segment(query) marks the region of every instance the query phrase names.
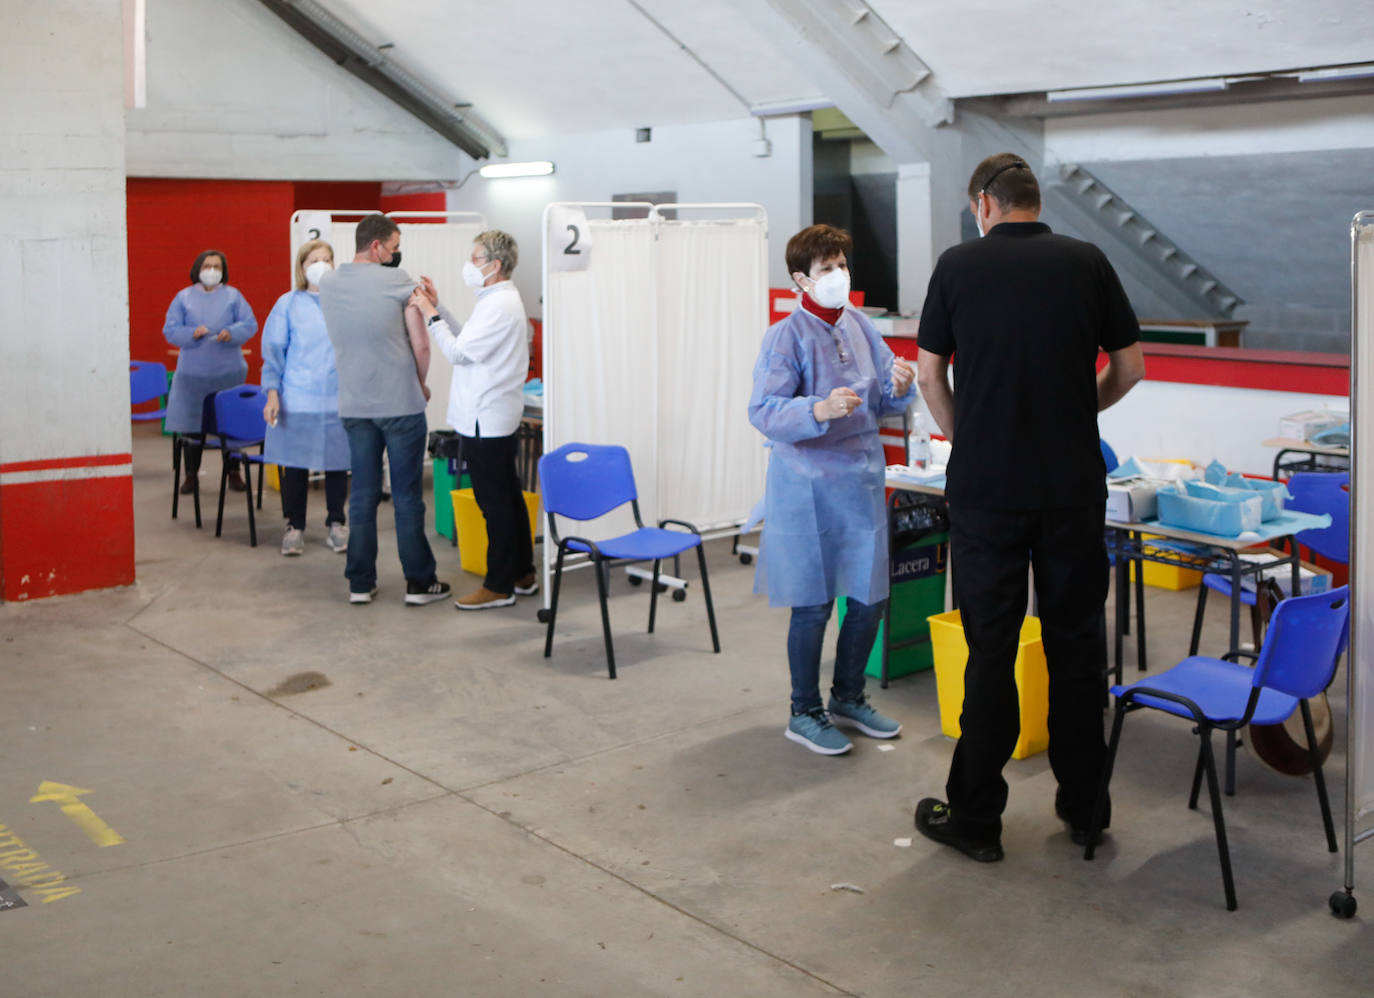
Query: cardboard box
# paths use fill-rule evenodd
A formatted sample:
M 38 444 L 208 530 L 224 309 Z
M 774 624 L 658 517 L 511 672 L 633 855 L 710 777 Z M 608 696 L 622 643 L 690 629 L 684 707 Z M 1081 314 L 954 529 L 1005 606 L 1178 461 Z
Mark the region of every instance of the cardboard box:
M 1327 410 L 1307 410 L 1282 417 L 1279 423 L 1279 437 L 1307 442 L 1321 432 L 1349 421 L 1348 414 Z
M 1304 595 L 1331 591 L 1332 573 L 1317 566 L 1304 562 L 1300 562 L 1300 594 Z M 1286 564 L 1262 570 L 1263 578 L 1275 580 L 1286 597 L 1292 595 L 1291 566 Z M 1279 561 L 1278 555 L 1268 553 L 1240 554 L 1240 560 L 1254 564 L 1263 564 Z M 1242 589 L 1253 593 L 1256 588 L 1256 579 L 1252 576 L 1245 576 L 1242 580 Z
M 1168 483 L 1161 480 L 1141 477 L 1132 477 L 1118 480 L 1109 480 L 1107 484 L 1108 492 L 1106 514 L 1106 519 L 1117 522 L 1139 522 L 1157 516 L 1157 503 L 1156 494 L 1159 488 Z

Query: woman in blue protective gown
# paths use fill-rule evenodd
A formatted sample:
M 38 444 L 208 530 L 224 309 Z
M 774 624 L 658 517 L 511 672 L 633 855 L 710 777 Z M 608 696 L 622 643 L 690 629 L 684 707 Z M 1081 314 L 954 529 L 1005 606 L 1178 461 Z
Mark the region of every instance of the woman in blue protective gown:
M 339 416 L 338 381 L 334 354 L 319 303 L 319 279 L 333 267 L 333 251 L 329 244 L 319 239 L 302 244 L 295 257 L 295 289 L 278 299 L 264 325 L 262 383 L 268 398 L 263 412 L 267 422 L 265 460 L 281 466 L 280 489 L 286 527 L 281 546 L 283 556 L 301 555 L 304 547 L 309 471 L 318 470 L 325 472 L 326 545 L 336 552 L 345 553 L 349 539 L 344 509 L 347 496 L 350 455 L 348 439 Z
M 256 317 L 242 294 L 228 283 L 227 257 L 217 250 L 206 250 L 198 255 L 190 270 L 191 285 L 178 292 L 169 306 L 163 332 L 168 342 L 179 349 L 173 380 L 169 390 L 165 427 L 168 431 L 195 439 L 195 444 L 188 441 L 185 451 L 185 479 L 181 491 L 187 495 L 197 490 L 204 434 L 214 432 L 213 394 L 244 383 L 248 369 L 240 347 L 258 331 Z M 244 486 L 235 461 L 230 464 L 229 486 L 241 491 Z
M 914 400 L 913 369 L 890 350 L 868 318 L 850 306 L 847 256 L 853 245 L 846 231 L 816 224 L 794 235 L 785 250 L 788 269 L 802 295 L 800 308 L 767 331 L 755 368 L 748 418 L 771 444 L 756 592 L 767 592 L 771 605 L 792 608 L 787 647 L 792 686 L 791 711 L 786 737 L 818 753 L 838 756 L 853 747 L 836 723 L 880 739 L 897 736 L 901 726 L 869 705 L 864 690 L 864 669 L 882 617 L 888 592 L 888 540 L 884 493 L 884 457 L 877 430 L 880 417 L 901 412 Z M 849 600 L 839 635 L 830 700 L 824 708 L 818 686 L 822 641 L 837 596 Z

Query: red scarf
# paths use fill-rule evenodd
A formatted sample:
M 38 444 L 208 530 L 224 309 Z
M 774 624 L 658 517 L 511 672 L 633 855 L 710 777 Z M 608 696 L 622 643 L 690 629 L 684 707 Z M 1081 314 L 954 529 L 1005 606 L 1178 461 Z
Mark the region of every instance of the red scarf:
M 828 324 L 834 326 L 844 311 L 843 307 L 833 309 L 822 306 L 814 302 L 808 294 L 803 293 L 801 300 L 802 308 L 821 319 Z

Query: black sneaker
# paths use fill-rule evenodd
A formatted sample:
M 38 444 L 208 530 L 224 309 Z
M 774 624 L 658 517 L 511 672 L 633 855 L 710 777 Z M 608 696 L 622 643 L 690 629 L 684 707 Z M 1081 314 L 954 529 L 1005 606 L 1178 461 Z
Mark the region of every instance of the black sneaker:
M 960 833 L 955 826 L 953 813 L 949 805 L 935 798 L 924 798 L 918 804 L 915 814 L 915 826 L 922 835 L 938 843 L 951 846 L 978 862 L 989 863 L 1002 860 L 1005 856 L 1000 842 L 976 840 Z
M 1061 796 L 1056 794 L 1055 809 L 1056 816 L 1070 826 L 1070 837 L 1073 844 L 1084 847 L 1088 846 L 1091 816 L 1085 821 L 1080 824 L 1075 822 L 1063 804 Z M 1110 826 L 1110 801 L 1108 801 L 1102 827 L 1094 844 L 1102 844 L 1102 831 Z
M 405 598 L 405 605 L 424 605 L 445 599 L 450 593 L 450 584 L 436 580 L 432 580 L 425 582 L 407 581 L 407 590 Z

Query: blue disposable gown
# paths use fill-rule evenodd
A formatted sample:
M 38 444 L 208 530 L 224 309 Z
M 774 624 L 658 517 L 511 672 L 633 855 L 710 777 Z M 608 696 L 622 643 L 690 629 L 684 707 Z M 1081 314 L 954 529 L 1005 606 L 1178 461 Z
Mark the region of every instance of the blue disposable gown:
M 202 429 L 202 407 L 205 396 L 244 383 L 248 371 L 240 347 L 257 332 L 258 325 L 251 308 L 240 292 L 231 286 L 222 284 L 207 293 L 200 285 L 189 285 L 176 295 L 169 307 L 163 333 L 168 342 L 180 349 L 167 403 L 166 430 L 179 433 L 199 433 Z M 218 342 L 214 336 L 226 328 L 232 336 L 227 343 Z M 201 325 L 207 326 L 209 333 L 197 341 L 193 331 Z
M 878 434 L 878 419 L 904 410 L 916 397 L 914 386 L 901 398 L 893 397 L 891 378 L 894 355 L 862 312 L 847 307 L 834 327 L 801 308 L 768 329 L 755 368 L 748 418 L 772 442 L 765 496 L 765 516 L 754 592 L 767 592 L 772 606 L 806 606 L 823 604 L 843 594 L 868 605 L 886 597 L 888 590 L 888 539 L 884 497 L 884 457 Z M 821 423 L 815 420 L 812 407 L 842 385 L 855 391 L 863 401 L 848 417 Z
M 334 353 L 316 293 L 300 290 L 286 293 L 277 301 L 264 324 L 262 382 L 264 389 L 277 389 L 281 406 L 277 426 L 267 428 L 265 457 L 270 463 L 311 470 L 340 471 L 350 469 L 349 443 L 338 412 L 338 380 Z

